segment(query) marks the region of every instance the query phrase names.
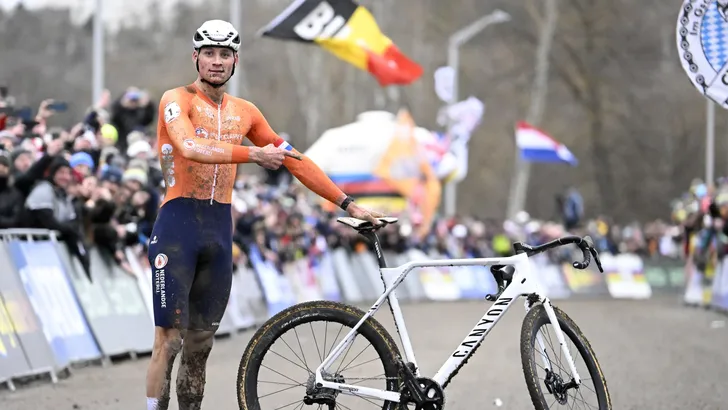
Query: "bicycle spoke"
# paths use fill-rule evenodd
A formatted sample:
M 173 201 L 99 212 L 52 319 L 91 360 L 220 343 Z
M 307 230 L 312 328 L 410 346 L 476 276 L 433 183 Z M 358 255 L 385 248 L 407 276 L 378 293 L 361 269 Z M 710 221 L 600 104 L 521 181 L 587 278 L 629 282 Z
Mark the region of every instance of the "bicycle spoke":
M 300 383 L 299 383 L 287 376 L 262 364 L 260 366 L 270 370 L 282 376 L 287 379 L 293 381 L 291 382 L 297 383 L 301 385 L 304 385 Z
M 363 352 L 367 350 L 370 345 L 366 345 L 364 349 L 357 354 L 348 364 L 344 366 L 344 369 L 341 369 L 341 373 L 342 372 L 349 368 L 349 365 L 359 357 Z
M 300 402 L 301 403 L 303 404 L 302 399 L 301 401 L 300 399 L 285 405 L 277 408 L 273 410 L 280 410 L 295 404 Z M 298 408 L 298 407 L 299 406 L 295 407 Z
M 303 361 L 305 366 L 310 369 L 307 364 L 305 356 L 305 354 L 303 351 L 302 345 L 301 345 L 296 328 L 294 326 L 293 330 L 296 336 L 297 342 L 301 351 L 303 357 Z M 311 374 L 313 372 L 309 370 Z
M 316 347 L 317 354 L 318 354 L 321 361 L 323 361 L 323 359 L 319 351 L 319 348 L 315 334 L 315 333 L 313 330 L 312 324 L 313 323 L 309 322 L 309 326 L 311 329 L 311 330 L 314 340 Z
M 287 347 L 288 347 L 297 359 L 301 360 L 301 364 L 302 363 L 307 367 L 303 368 L 310 374 L 313 373 L 308 367 L 305 363 L 306 362 L 297 355 L 297 354 L 283 338 L 282 336 L 280 339 Z
M 302 369 L 308 372 L 310 370 L 298 364 L 287 358 L 276 352 L 271 349 L 272 350 L 268 350 L 271 352 L 285 360 Z
M 347 348 L 347 350 L 344 356 L 339 364 L 335 373 L 339 373 L 341 366 L 341 365 L 345 360 L 352 347 L 358 336 L 358 334 L 357 333 L 354 337 L 354 338 Z
M 288 383 L 276 382 L 268 381 L 258 380 L 258 383 L 276 384 L 279 385 L 296 386 L 300 386 L 302 385 L 301 383 L 295 384 Z
M 377 358 L 372 359 L 362 363 L 358 364 L 354 366 L 348 367 L 347 368 L 342 370 L 342 372 L 347 369 L 349 369 L 350 370 L 363 365 L 366 364 L 370 363 L 374 361 L 380 360 L 381 359 L 377 357 Z
M 290 390 L 297 387 L 304 387 L 303 383 L 299 385 L 296 385 L 285 388 L 262 396 L 259 396 L 259 399 L 261 399 L 268 396 L 282 392 Z
M 343 325 L 340 325 L 340 328 L 336 335 L 332 344 L 331 352 L 330 350 L 326 355 L 326 358 L 333 351 L 337 344 L 336 341 L 341 333 L 341 332 L 343 329 Z

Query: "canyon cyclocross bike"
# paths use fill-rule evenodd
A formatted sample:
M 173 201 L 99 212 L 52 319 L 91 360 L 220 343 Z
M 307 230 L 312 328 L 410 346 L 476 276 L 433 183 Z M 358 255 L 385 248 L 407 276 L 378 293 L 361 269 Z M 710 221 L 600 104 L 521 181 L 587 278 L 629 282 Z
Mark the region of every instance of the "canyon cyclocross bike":
M 397 222 L 397 218 L 380 218 L 382 224 L 376 227 L 367 221 L 346 217 L 337 220 L 356 230 L 374 244 L 385 291 L 367 312 L 346 304 L 320 300 L 297 304 L 278 313 L 261 326 L 249 342 L 239 365 L 237 382 L 238 402 L 241 410 L 300 410 L 305 408 L 353 410 L 357 408 L 392 410 L 442 410 L 445 402 L 444 390 L 516 300 L 525 296 L 526 313 L 520 336 L 520 354 L 527 387 L 534 407 L 538 410 L 557 407 L 605 410 L 612 408 L 606 382 L 591 346 L 576 324 L 546 297 L 529 263 L 529 257 L 561 245 L 576 244 L 581 250 L 585 259 L 572 263 L 576 269 L 586 269 L 590 263 L 590 253 L 602 273 L 598 254 L 589 237 L 567 236 L 539 246 L 532 246 L 519 242 L 513 244 L 515 254 L 511 257 L 412 261 L 393 268 L 387 268 L 376 232 L 380 228 Z M 395 290 L 414 268 L 477 266 L 489 266 L 497 285 L 497 294 L 485 296 L 493 304 L 431 379 L 421 376 Z M 402 346 L 404 356 L 390 334 L 373 316 L 381 307 L 387 299 Z M 373 363 L 380 366 L 376 376 L 360 377 L 362 366 Z M 578 372 L 572 354 L 575 350 L 581 356 L 586 372 Z M 361 364 L 352 363 L 371 350 L 378 356 Z M 351 349 L 357 340 L 368 343 L 364 349 Z M 380 382 L 380 387 L 364 387 L 363 382 Z M 428 344 L 439 343 L 436 330 Z M 279 364 L 263 364 L 269 356 Z M 316 352 L 307 354 L 303 350 L 304 344 Z M 267 401 L 280 394 L 278 404 Z M 319 332 L 314 331 L 313 323 L 323 326 Z M 355 400 L 357 404 L 344 404 L 344 399 Z M 552 335 L 556 336 L 556 342 L 545 341 Z M 286 342 L 285 336 L 293 336 L 293 341 Z M 272 392 L 262 393 L 263 388 L 270 388 Z M 593 397 L 593 401 L 587 403 L 586 396 Z M 309 329 L 312 335 L 302 337 Z

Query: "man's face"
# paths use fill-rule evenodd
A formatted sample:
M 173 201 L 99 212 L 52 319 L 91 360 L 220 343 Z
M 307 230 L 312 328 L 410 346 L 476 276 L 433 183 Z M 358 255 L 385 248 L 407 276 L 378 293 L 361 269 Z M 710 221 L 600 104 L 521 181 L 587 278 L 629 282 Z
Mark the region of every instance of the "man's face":
M 63 166 L 57 170 L 53 178 L 56 185 L 64 189 L 69 187 L 71 183 L 72 179 L 72 175 L 70 167 Z
M 220 47 L 205 47 L 197 51 L 193 51 L 193 61 L 196 61 L 199 68 L 199 74 L 202 79 L 214 85 L 222 85 L 226 83 L 232 75 L 233 69 L 238 61 L 238 56 L 231 49 Z
M 33 161 L 31 155 L 26 153 L 20 155 L 15 159 L 14 164 L 14 168 L 21 172 L 26 172 L 31 166 Z

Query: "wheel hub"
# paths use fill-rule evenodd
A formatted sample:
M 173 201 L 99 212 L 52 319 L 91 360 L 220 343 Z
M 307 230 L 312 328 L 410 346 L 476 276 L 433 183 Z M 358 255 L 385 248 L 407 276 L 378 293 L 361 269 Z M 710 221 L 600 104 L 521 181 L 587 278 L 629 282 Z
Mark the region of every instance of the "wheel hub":
M 564 405 L 567 403 L 568 399 L 568 386 L 564 383 L 563 378 L 559 375 L 551 371 L 547 370 L 547 374 L 546 378 L 544 382 L 546 386 L 549 393 L 553 394 L 559 404 Z
M 304 404 L 309 405 L 319 405 L 328 406 L 329 410 L 334 410 L 336 403 L 336 399 L 339 393 L 337 390 L 326 388 L 316 386 L 316 378 L 315 374 L 310 374 L 306 384 L 306 394 L 303 400 Z M 330 375 L 325 373 L 322 375 L 324 380 L 337 383 L 345 383 L 345 380 L 343 376 L 338 374 Z

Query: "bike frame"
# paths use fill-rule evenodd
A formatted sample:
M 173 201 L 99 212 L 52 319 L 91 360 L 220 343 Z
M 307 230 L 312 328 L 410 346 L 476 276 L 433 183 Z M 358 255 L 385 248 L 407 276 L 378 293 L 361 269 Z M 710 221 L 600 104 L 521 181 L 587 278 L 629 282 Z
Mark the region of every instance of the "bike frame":
M 535 278 L 527 253 L 522 253 L 503 258 L 450 259 L 419 261 L 413 261 L 394 268 L 386 268 L 378 240 L 375 238 L 374 243 L 380 267 L 380 275 L 385 285 L 385 290 L 375 303 L 347 335 L 331 352 L 316 370 L 316 383 L 320 387 L 336 390 L 344 394 L 395 402 L 400 402 L 400 393 L 355 385 L 325 381 L 322 375 L 353 342 L 360 326 L 380 309 L 385 300 L 389 302 L 394 319 L 396 328 L 403 346 L 405 361 L 415 364 L 415 376 L 420 377 L 413 349 L 395 290 L 410 272 L 416 268 L 433 267 L 454 267 L 500 265 L 514 266 L 515 270 L 512 280 L 436 373 L 433 378 L 439 385 L 444 387 L 454 374 L 466 361 L 518 298 L 524 296 L 535 295 L 542 304 L 554 329 L 562 351 L 566 357 L 572 376 L 578 385 L 581 381 L 550 301 L 545 295 L 539 283 Z M 551 367 L 540 332 L 537 335 L 537 342 L 543 358 L 545 368 L 550 371 Z M 527 303 L 526 310 L 530 310 Z

